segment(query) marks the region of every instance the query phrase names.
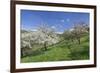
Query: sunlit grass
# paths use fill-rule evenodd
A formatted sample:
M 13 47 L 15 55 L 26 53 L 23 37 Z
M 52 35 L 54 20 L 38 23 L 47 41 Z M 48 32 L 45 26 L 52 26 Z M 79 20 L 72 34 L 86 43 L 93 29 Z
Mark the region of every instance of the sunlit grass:
M 52 45 L 54 46 L 49 46 L 47 51 L 42 51 L 44 50 L 33 52 L 34 54 L 26 56 L 22 58 L 21 57 L 21 62 L 39 62 L 54 61 L 61 61 L 76 60 L 84 60 L 89 59 L 89 40 L 88 35 L 85 35 L 85 36 L 81 38 L 81 44 L 78 44 L 77 41 L 71 42 L 72 41 L 67 41 L 67 44 L 66 41 L 64 41 L 58 44 Z

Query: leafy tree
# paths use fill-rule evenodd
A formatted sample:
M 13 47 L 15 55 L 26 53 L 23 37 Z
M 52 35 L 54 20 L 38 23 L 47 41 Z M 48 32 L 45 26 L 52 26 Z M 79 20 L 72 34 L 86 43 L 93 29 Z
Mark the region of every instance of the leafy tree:
M 47 46 L 50 45 L 54 44 L 58 42 L 58 38 L 57 34 L 56 34 L 54 29 L 50 27 L 45 24 L 41 24 L 37 29 L 38 37 L 37 35 L 38 40 L 37 38 L 38 43 L 42 43 L 44 45 L 44 49 L 47 50 Z
M 47 50 L 48 46 L 51 45 L 55 44 L 56 43 L 59 41 L 59 38 L 56 33 L 54 28 L 48 27 L 48 26 L 44 24 L 40 24 L 42 25 L 38 26 L 37 31 L 33 32 L 34 31 L 30 31 L 22 30 L 21 39 L 21 52 L 22 56 L 21 54 L 22 58 L 24 55 L 28 55 L 26 54 L 32 52 L 32 49 L 33 46 L 36 47 L 35 45 L 40 45 L 38 46 L 42 45 L 44 46 L 40 48 L 44 48 L 44 50 Z M 30 49 L 31 51 L 29 51 Z
M 88 30 L 88 28 L 86 28 L 86 25 L 85 23 L 81 22 L 78 23 L 74 25 L 74 29 L 72 33 L 73 33 L 79 44 L 80 44 L 80 40 L 83 35 L 86 31 L 86 29 Z
M 74 35 L 72 32 L 74 31 L 72 30 L 69 30 L 65 31 L 62 35 L 64 39 L 65 40 L 69 40 L 70 41 L 71 40 L 73 42 L 75 36 Z
M 85 34 L 83 33 L 89 32 L 89 29 L 88 24 L 87 26 L 84 22 L 80 22 L 76 24 L 74 24 L 73 28 L 69 29 L 71 30 L 66 30 L 63 34 L 62 36 L 64 37 L 64 40 L 71 40 L 72 42 L 76 39 L 80 45 L 81 42 L 80 41 L 81 37 Z
M 31 41 L 29 37 L 31 35 L 27 32 L 25 32 L 21 34 L 21 55 L 22 57 L 26 55 L 27 52 L 26 51 L 31 49 L 32 47 L 31 42 L 29 41 Z

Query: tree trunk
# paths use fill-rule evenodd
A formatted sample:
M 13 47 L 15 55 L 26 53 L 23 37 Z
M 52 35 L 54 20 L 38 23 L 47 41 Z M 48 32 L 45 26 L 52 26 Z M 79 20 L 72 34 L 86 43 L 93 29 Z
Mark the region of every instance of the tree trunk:
M 79 37 L 78 42 L 80 45 L 80 39 Z
M 23 57 L 24 56 L 23 51 L 22 49 L 24 48 L 21 48 L 21 57 Z
M 47 42 L 45 40 L 44 45 L 44 49 L 46 52 L 47 48 Z

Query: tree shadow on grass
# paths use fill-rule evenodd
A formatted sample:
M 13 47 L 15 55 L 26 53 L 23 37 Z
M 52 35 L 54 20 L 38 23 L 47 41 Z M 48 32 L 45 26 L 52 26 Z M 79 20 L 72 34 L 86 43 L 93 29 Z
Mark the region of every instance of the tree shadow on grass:
M 71 60 L 82 60 L 89 59 L 89 46 L 78 46 L 78 47 L 73 49 L 73 47 L 70 51 L 70 52 L 69 56 Z
M 44 48 L 40 48 L 39 50 L 35 50 L 30 52 L 25 55 L 26 56 L 20 57 L 23 58 L 28 56 L 32 57 L 30 56 L 35 56 L 43 54 L 51 49 L 44 50 Z

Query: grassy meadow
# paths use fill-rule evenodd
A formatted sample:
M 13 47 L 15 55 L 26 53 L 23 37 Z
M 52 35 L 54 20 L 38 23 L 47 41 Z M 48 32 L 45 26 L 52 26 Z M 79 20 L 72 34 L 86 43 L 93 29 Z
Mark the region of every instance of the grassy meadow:
M 86 35 L 82 36 L 80 40 L 81 40 L 79 45 L 77 41 L 77 40 L 72 41 L 70 40 L 66 40 L 60 41 L 60 42 L 53 45 L 48 46 L 47 50 L 45 51 L 44 51 L 42 46 L 40 49 L 39 45 L 35 45 L 35 48 L 34 46 L 30 52 L 31 53 L 21 58 L 21 62 L 23 63 L 32 62 L 39 62 L 54 61 L 63 61 L 78 60 L 85 60 L 89 59 L 89 34 L 84 34 Z

